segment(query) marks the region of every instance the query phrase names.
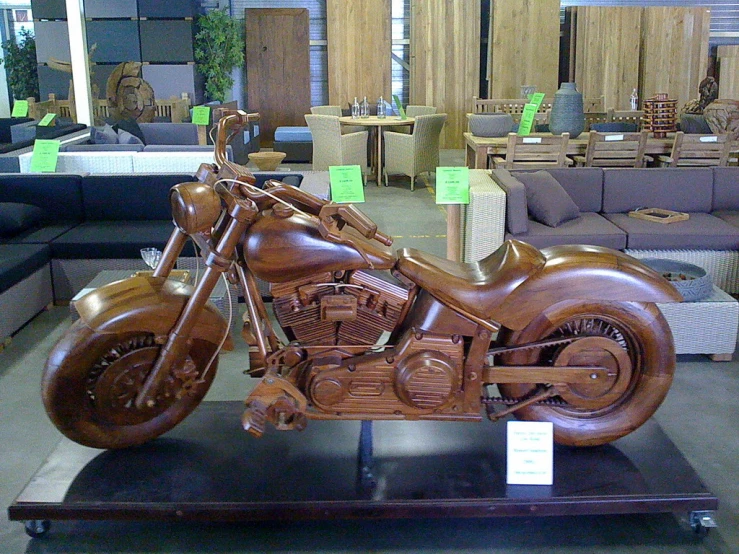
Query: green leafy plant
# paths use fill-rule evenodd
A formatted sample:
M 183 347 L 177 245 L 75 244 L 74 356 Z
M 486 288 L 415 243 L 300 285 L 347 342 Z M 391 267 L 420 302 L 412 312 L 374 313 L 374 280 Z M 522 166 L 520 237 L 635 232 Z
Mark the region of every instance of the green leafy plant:
M 25 99 L 31 97 L 39 99 L 39 85 L 37 69 L 36 45 L 33 33 L 27 29 L 20 30 L 21 40 L 16 42 L 15 37 L 2 43 L 5 53 L 5 58 L 0 61 L 6 65 L 8 83 L 15 99 Z
M 205 87 L 206 95 L 209 99 L 224 102 L 226 91 L 230 89 L 233 84 L 231 73 L 234 67 L 242 65 L 244 61 L 243 50 L 244 46 L 240 33 L 239 23 L 229 17 L 225 10 L 215 9 L 198 18 L 197 23 L 198 30 L 194 40 L 196 68 L 205 78 Z

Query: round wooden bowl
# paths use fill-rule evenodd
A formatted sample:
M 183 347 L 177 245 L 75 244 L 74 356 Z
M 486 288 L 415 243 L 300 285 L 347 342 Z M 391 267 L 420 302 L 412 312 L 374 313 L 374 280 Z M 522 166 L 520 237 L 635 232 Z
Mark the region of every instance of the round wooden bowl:
M 259 170 L 264 171 L 275 171 L 285 157 L 287 153 L 281 152 L 266 151 L 264 152 L 256 152 L 248 154 L 249 159 L 256 165 Z

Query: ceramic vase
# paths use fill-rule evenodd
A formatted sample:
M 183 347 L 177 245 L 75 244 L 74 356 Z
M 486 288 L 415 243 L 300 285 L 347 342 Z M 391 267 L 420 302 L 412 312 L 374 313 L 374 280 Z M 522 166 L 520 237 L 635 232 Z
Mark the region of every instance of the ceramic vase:
M 562 83 L 560 88 L 555 94 L 551 110 L 549 127 L 552 134 L 559 135 L 563 133 L 568 132 L 572 140 L 582 133 L 584 129 L 584 115 L 582 94 L 576 89 L 576 83 Z

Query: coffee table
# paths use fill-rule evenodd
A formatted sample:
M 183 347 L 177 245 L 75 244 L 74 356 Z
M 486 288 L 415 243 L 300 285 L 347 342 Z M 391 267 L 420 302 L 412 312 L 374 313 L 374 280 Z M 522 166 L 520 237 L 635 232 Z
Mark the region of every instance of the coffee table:
M 401 120 L 399 116 L 393 116 L 382 118 L 376 116 L 372 116 L 364 118 L 352 118 L 351 116 L 339 117 L 340 123 L 346 125 L 355 125 L 371 127 L 376 140 L 375 158 L 376 180 L 377 186 L 381 186 L 382 174 L 382 127 L 391 126 L 396 126 L 413 125 L 415 121 L 411 116 Z

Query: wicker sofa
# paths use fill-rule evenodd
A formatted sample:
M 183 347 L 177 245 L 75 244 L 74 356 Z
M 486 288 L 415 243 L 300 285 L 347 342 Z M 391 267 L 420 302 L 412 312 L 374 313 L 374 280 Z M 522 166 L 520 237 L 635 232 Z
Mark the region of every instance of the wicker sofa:
M 177 174 L 99 175 L 53 174 L 0 174 L 0 308 L 4 316 L 0 321 L 0 339 L 8 337 L 51 302 L 66 303 L 101 271 L 108 269 L 145 269 L 139 250 L 145 247 L 163 248 L 172 231 L 169 203 L 169 190 L 174 184 L 194 180 L 191 173 Z M 256 174 L 259 184 L 274 178 L 298 186 L 313 194 L 326 198 L 328 194 L 328 174 L 324 172 L 282 173 L 265 172 Z M 194 251 L 189 245 L 180 259 L 187 263 L 195 258 Z
M 540 248 L 557 244 L 594 244 L 622 250 L 638 258 L 657 257 L 686 261 L 703 267 L 711 274 L 715 284 L 729 293 L 739 293 L 739 167 L 721 168 L 678 168 L 610 169 L 591 168 L 551 169 L 545 170 L 564 190 L 577 208 L 577 217 L 563 221 L 555 226 L 547 225 L 531 215 L 532 207 L 527 196 L 526 175 L 535 172 L 492 170 L 492 179 L 506 194 L 507 209 L 504 229 L 488 229 L 483 222 L 471 227 L 463 217 L 466 262 L 480 259 L 497 248 L 502 240 L 514 238 L 528 242 Z M 689 220 L 666 224 L 629 217 L 628 212 L 639 208 L 660 208 L 689 213 Z M 471 190 L 469 212 L 481 211 L 490 199 Z

